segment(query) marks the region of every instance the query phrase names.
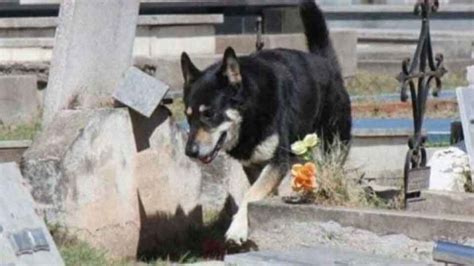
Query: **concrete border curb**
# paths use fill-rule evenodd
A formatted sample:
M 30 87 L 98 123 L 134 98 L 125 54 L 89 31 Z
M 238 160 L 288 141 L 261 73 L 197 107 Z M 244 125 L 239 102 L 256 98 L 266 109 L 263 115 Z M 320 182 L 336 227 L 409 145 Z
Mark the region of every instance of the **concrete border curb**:
M 314 205 L 291 205 L 283 203 L 279 198 L 272 198 L 272 199 L 250 204 L 249 207 L 249 224 L 251 231 L 256 230 L 267 230 L 267 228 L 272 228 L 272 224 L 279 223 L 283 220 L 286 223 L 293 221 L 297 222 L 312 221 L 326 222 L 330 221 L 334 221 L 344 226 L 350 226 L 374 232 L 381 235 L 394 234 L 403 234 L 413 239 L 427 241 L 442 239 L 457 240 L 465 238 L 474 238 L 474 220 L 472 216 L 449 215 L 437 215 L 414 212 L 386 210 L 333 207 L 325 207 Z

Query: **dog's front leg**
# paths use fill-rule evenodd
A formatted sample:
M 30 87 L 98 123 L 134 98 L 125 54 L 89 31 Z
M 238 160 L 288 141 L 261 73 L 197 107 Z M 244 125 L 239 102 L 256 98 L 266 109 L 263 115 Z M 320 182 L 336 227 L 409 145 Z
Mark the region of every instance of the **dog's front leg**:
M 238 212 L 234 215 L 233 220 L 226 234 L 226 238 L 228 241 L 232 241 L 239 245 L 247 241 L 248 233 L 248 222 L 247 211 L 248 203 L 261 200 L 271 193 L 280 183 L 283 178 L 286 171 L 280 166 L 270 163 L 265 167 L 256 181 L 246 194 L 239 208 Z

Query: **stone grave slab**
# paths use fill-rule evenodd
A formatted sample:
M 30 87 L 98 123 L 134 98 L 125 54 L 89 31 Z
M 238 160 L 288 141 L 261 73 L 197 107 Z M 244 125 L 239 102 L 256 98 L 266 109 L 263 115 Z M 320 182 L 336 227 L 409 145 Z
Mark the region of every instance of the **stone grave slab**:
M 87 242 L 92 246 L 105 251 L 110 257 L 129 258 L 136 256 L 136 251 L 140 224 L 138 211 L 137 186 L 134 176 L 136 150 L 129 110 L 124 108 L 104 109 L 93 110 L 65 110 L 58 113 L 53 122 L 40 133 L 30 148 L 24 153 L 22 161 L 22 172 L 25 179 L 29 182 L 34 200 L 43 208 L 48 221 L 66 226 L 70 233 Z
M 161 101 L 169 89 L 168 85 L 153 77 L 143 72 L 135 67 L 131 67 L 125 74 L 124 78 L 123 78 L 113 96 L 117 100 L 145 116 L 149 118 Z
M 429 264 L 373 255 L 374 254 L 367 254 L 350 250 L 344 249 L 324 247 L 306 247 L 291 250 L 269 251 L 262 251 L 226 256 L 225 261 L 225 265 L 260 266 L 307 265 L 373 265 L 427 265 Z
M 102 107 L 112 101 L 112 95 L 125 71 L 132 65 L 132 55 L 138 17 L 139 1 L 133 0 L 64 0 L 60 6 L 59 23 L 56 33 L 48 86 L 46 91 L 43 122 L 47 124 L 52 120 L 57 111 L 67 109 L 85 109 Z
M 459 108 L 461 120 L 462 124 L 465 143 L 467 152 L 468 152 L 471 169 L 471 172 L 474 168 L 474 87 L 469 87 L 467 88 L 458 88 L 456 91 Z
M 11 76 L 0 76 L 0 125 L 3 124 L 9 125 L 16 124 L 29 123 L 39 115 L 39 102 L 37 88 L 37 78 L 33 75 L 15 75 Z
M 15 163 L 5 163 L 0 165 L 0 265 L 64 265 L 63 261 L 53 240 L 44 222 L 35 212 L 35 205 L 29 191 L 22 185 L 23 179 L 19 170 Z
M 442 215 L 381 209 L 336 207 L 313 205 L 292 205 L 284 203 L 280 198 L 274 197 L 259 202 L 251 203 L 249 207 L 249 223 L 251 230 L 250 238 L 263 248 L 270 245 L 283 245 L 305 241 L 309 244 L 313 239 L 306 239 L 308 231 L 290 230 L 302 225 L 309 228 L 317 223 L 336 222 L 344 226 L 357 228 L 369 231 L 379 235 L 402 234 L 409 238 L 421 241 L 431 241 L 435 239 L 449 239 L 454 241 L 461 240 L 466 237 L 470 238 L 474 236 L 474 221 L 471 216 L 447 214 Z M 258 235 L 268 229 L 272 228 L 271 234 L 287 239 L 287 243 L 265 242 L 258 238 L 253 239 L 251 235 Z

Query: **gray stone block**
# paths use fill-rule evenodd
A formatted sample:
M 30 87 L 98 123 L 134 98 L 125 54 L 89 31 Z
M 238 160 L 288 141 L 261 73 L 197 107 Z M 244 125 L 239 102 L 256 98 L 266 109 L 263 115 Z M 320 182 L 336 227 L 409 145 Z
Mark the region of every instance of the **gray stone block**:
M 346 249 L 323 247 L 306 247 L 304 248 L 295 248 L 288 250 L 266 251 L 253 252 L 241 254 L 226 256 L 225 261 L 226 265 L 253 266 L 292 266 L 315 265 L 358 265 L 362 266 L 369 265 L 373 266 L 396 265 L 429 265 L 425 263 L 397 259 L 369 254 Z
M 474 194 L 470 193 L 453 192 L 437 191 L 431 191 L 427 190 L 422 192 L 419 200 L 409 202 L 407 208 L 411 211 L 415 211 L 427 213 L 440 214 L 469 215 L 474 217 Z
M 139 1 L 133 0 L 106 0 L 102 1 L 88 0 L 64 0 L 61 5 L 59 17 L 59 25 L 56 32 L 56 37 L 48 85 L 46 92 L 43 122 L 47 124 L 52 121 L 56 111 L 67 109 L 83 109 L 100 107 L 110 100 L 123 74 L 131 65 L 134 40 L 138 17 Z
M 63 261 L 55 244 L 44 222 L 35 212 L 36 206 L 28 190 L 24 185 L 24 181 L 18 168 L 15 163 L 0 164 L 0 204 L 0 246 L 0 264 L 5 265 L 64 265 Z
M 37 87 L 37 77 L 32 75 L 18 76 L 14 75 L 12 76 L 0 76 L 0 124 L 10 125 L 15 124 L 21 124 L 30 123 L 39 116 L 39 99 Z
M 123 78 L 113 96 L 117 100 L 138 112 L 147 117 L 150 117 L 161 101 L 169 89 L 168 85 L 155 78 L 154 78 L 134 67 L 131 67 L 125 74 L 124 78 Z
M 24 155 L 22 162 L 22 171 L 25 179 L 29 181 L 34 199 L 44 211 L 49 221 L 66 226 L 71 233 L 88 242 L 93 246 L 106 251 L 111 257 L 128 258 L 136 255 L 140 222 L 138 213 L 137 186 L 134 177 L 136 149 L 131 120 L 127 109 L 71 110 L 61 111 L 55 118 L 40 134 Z
M 468 238 L 474 239 L 474 221 L 471 216 L 465 215 L 437 215 L 414 212 L 374 209 L 331 207 L 312 205 L 291 205 L 283 203 L 280 198 L 274 198 L 255 203 L 249 204 L 249 224 L 252 232 L 256 232 L 277 226 L 280 234 L 287 235 L 289 242 L 284 244 L 295 243 L 304 243 L 307 237 L 307 233 L 303 232 L 295 232 L 288 229 L 297 224 L 303 224 L 307 223 L 305 227 L 311 227 L 311 223 L 324 222 L 333 221 L 343 226 L 348 226 L 373 232 L 378 235 L 397 234 L 401 234 L 413 239 L 421 241 L 431 241 L 439 239 L 448 239 L 454 241 L 462 241 Z M 274 243 L 267 243 L 257 238 L 253 239 L 251 234 L 250 239 L 254 240 L 264 246 L 279 245 Z M 312 242 L 309 238 L 307 242 Z
M 27 150 L 31 143 L 32 142 L 28 140 L 26 141 L 0 141 L 0 163 L 5 162 L 14 162 L 19 163 L 21 162 L 21 158 L 24 152 Z

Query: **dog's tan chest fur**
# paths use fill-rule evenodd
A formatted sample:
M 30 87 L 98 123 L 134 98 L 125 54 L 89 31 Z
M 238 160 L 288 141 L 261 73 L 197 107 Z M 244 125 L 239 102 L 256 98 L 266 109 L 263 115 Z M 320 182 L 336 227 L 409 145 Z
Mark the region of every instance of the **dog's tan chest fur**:
M 275 152 L 278 147 L 279 143 L 279 138 L 278 134 L 274 134 L 268 137 L 255 148 L 252 154 L 250 159 L 248 160 L 241 161 L 241 163 L 245 166 L 266 162 L 273 158 Z

